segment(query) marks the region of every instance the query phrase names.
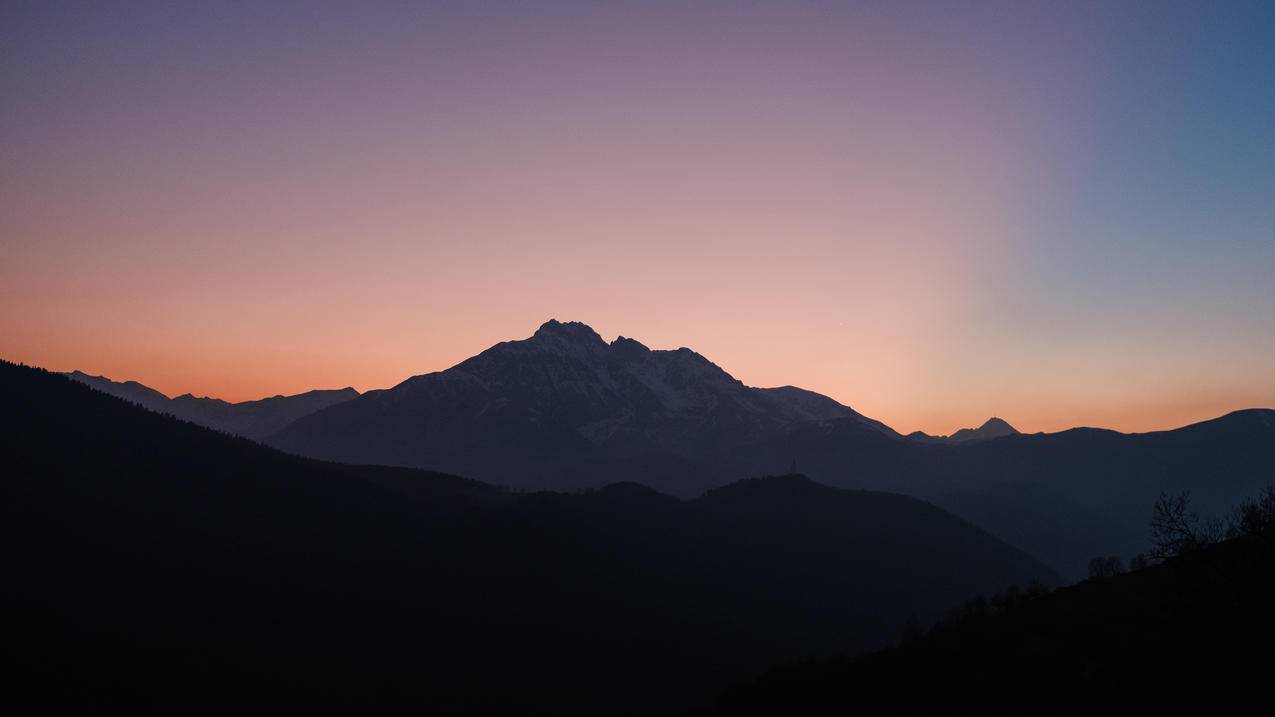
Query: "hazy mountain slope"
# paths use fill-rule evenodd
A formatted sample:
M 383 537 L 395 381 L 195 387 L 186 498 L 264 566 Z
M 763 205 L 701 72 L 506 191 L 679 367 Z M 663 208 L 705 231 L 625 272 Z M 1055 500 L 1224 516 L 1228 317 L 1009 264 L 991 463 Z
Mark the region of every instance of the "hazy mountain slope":
M 816 652 L 854 651 L 892 638 L 910 612 L 932 615 L 967 595 L 1052 575 L 1042 565 L 953 516 L 912 498 L 835 490 L 795 477 L 744 482 L 686 503 L 631 484 L 578 495 L 543 493 L 520 496 L 452 476 L 321 463 L 291 456 L 137 408 L 52 374 L 3 363 L 0 386 L 6 396 L 0 441 L 6 460 L 0 536 L 7 573 L 3 593 L 8 651 L 29 656 L 21 680 L 46 706 L 102 697 L 144 712 L 182 707 L 211 713 L 250 700 L 256 705 L 393 707 L 439 710 L 495 705 L 525 713 L 529 704 L 592 713 L 635 707 L 665 714 L 774 662 Z
M 1029 541 L 1038 555 L 1054 555 L 1054 566 L 1070 576 L 1093 555 L 1081 553 L 1092 548 L 1095 535 L 1110 541 L 1102 552 L 1127 557 L 1143 549 L 1148 507 L 1162 491 L 1192 490 L 1197 507 L 1205 514 L 1221 511 L 1275 479 L 1275 411 L 1254 408 L 1172 431 L 1137 434 L 1082 428 L 1051 434 L 1017 435 L 957 445 L 877 440 L 852 432 L 811 426 L 785 436 L 767 452 L 794 456 L 803 472 L 820 481 L 839 486 L 899 492 L 933 499 L 1005 539 L 1015 540 L 1029 526 L 1039 540 L 1046 540 L 1047 525 L 1023 526 L 1023 515 L 1041 515 L 1060 531 L 1053 546 Z M 1029 483 L 1038 488 L 1011 489 L 1007 486 Z M 956 494 L 964 496 L 958 502 L 949 498 Z
M 666 471 L 643 478 L 657 487 L 685 496 L 748 474 L 776 471 L 787 462 L 750 466 L 746 473 L 726 472 L 722 459 L 742 447 L 767 441 L 801 422 L 834 419 L 850 422 L 869 433 L 895 436 L 889 428 L 823 396 L 791 387 L 764 389 L 749 388 L 692 350 L 655 351 L 622 336 L 609 345 L 585 324 L 548 321 L 529 339 L 502 343 L 450 369 L 409 379 L 396 386 L 305 417 L 269 439 L 271 444 L 292 452 L 325 459 L 433 468 L 532 487 L 599 486 L 609 478 L 637 479 L 641 473 L 596 473 L 596 465 L 623 472 L 633 461 L 666 466 Z
M 1140 516 L 1143 520 L 1136 524 L 1122 524 L 1115 519 L 1084 507 L 1069 499 L 1059 491 L 1026 480 L 989 486 L 980 489 L 939 496 L 933 501 L 943 508 L 986 528 L 1002 539 L 1029 552 L 1070 578 L 1077 579 L 1086 575 L 1089 558 L 1125 552 L 1130 544 L 1141 545 L 1145 535 L 1145 515 Z
M 78 370 L 65 375 L 101 391 L 139 404 L 154 411 L 164 413 L 208 427 L 234 434 L 256 439 L 275 433 L 302 416 L 351 399 L 359 395 L 355 389 L 317 390 L 290 396 L 280 395 L 257 400 L 234 403 L 207 397 L 196 397 L 188 393 L 171 399 L 159 392 L 134 381 L 118 382 L 99 376 L 91 376 Z

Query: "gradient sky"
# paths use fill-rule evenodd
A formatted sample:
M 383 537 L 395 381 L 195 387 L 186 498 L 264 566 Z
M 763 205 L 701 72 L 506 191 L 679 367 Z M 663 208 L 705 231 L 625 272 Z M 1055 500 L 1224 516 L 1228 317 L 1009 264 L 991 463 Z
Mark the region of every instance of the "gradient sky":
M 237 400 L 324 387 L 378 388 L 456 363 L 498 341 L 528 336 L 546 318 L 586 321 L 608 339 L 623 333 L 656 348 L 693 347 L 750 385 L 795 384 L 828 394 L 903 431 L 946 433 L 996 414 L 1031 432 L 1090 424 L 1136 431 L 1172 427 L 1248 406 L 1275 406 L 1275 2 L 933 3 L 695 2 L 7 2 L 0 7 L 0 358 L 141 381 L 171 395 L 189 391 Z

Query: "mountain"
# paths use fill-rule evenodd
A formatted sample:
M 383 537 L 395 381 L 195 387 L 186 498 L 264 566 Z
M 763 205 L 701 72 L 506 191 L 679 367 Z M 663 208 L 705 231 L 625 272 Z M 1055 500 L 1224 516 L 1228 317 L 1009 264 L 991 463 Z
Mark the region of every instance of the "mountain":
M 738 473 L 723 460 L 743 447 L 769 441 L 802 423 L 837 420 L 867 434 L 896 437 L 892 429 L 824 396 L 793 387 L 750 388 L 691 349 L 654 350 L 623 336 L 608 344 L 584 323 L 549 320 L 528 339 L 501 343 L 447 370 L 414 377 L 390 389 L 373 392 L 302 418 L 266 440 L 269 444 L 297 454 L 337 461 L 430 468 L 528 488 L 598 487 L 602 481 L 640 478 L 657 488 L 686 496 L 735 479 L 788 467 L 791 460 L 770 460 Z
M 1275 480 L 1275 410 L 1249 409 L 1174 430 L 1132 435 L 1083 427 L 1052 434 L 1013 435 L 991 440 L 955 444 L 878 440 L 817 425 L 791 432 L 774 445 L 756 449 L 760 455 L 793 455 L 811 478 L 841 487 L 898 492 L 925 498 L 945 507 L 1039 557 L 1052 556 L 1051 565 L 1070 578 L 1082 577 L 1098 543 L 1105 546 L 1098 554 L 1130 556 L 1144 549 L 1149 507 L 1161 492 L 1190 491 L 1201 514 L 1215 515 Z
M 1248 712 L 1270 673 L 1264 650 L 1275 637 L 1270 607 L 1275 598 L 1275 536 L 1256 534 L 1237 539 L 1145 569 L 1083 583 L 1048 593 L 1004 594 L 967 603 L 924 636 L 918 629 L 898 647 L 865 656 L 815 660 L 788 665 L 727 693 L 714 713 L 724 716 L 791 714 L 1103 714 L 1124 713 L 1179 714 L 1227 714 Z
M 1085 575 L 1089 558 L 1116 554 L 1128 557 L 1144 549 L 1148 507 L 1134 508 L 1122 522 L 1100 506 L 1095 507 L 1072 500 L 1065 489 L 1047 487 L 1028 479 L 944 494 L 932 498 L 935 504 L 995 533 L 1000 538 L 1027 551 L 1072 579 L 1079 579 Z
M 958 430 L 949 436 L 932 436 L 919 431 L 908 434 L 907 438 L 923 442 L 927 441 L 954 444 L 985 440 L 1019 434 L 1017 430 L 1007 422 L 997 417 L 992 417 L 977 429 L 963 428 Z
M 585 324 L 548 321 L 529 339 L 502 343 L 445 371 L 424 375 L 305 416 L 265 440 L 288 452 L 329 460 L 442 470 L 524 489 L 573 489 L 597 487 L 611 481 L 636 481 L 684 498 L 742 478 L 797 468 L 817 481 L 839 487 L 909 494 L 941 505 L 1049 562 L 1059 573 L 1079 579 L 1095 554 L 1129 556 L 1145 548 L 1146 509 L 1161 491 L 1193 490 L 1203 511 L 1218 511 L 1275 478 L 1275 413 L 1260 408 L 1171 431 L 1134 435 L 1084 427 L 1051 434 L 1023 435 L 999 418 L 946 437 L 903 436 L 825 396 L 791 387 L 768 389 L 747 387 L 694 350 L 654 351 L 624 336 L 608 344 Z
M 580 493 L 514 493 L 455 476 L 404 469 L 341 465 L 304 459 L 149 411 L 52 373 L 0 363 L 0 447 L 7 467 L 0 485 L 0 553 L 7 575 L 0 587 L 0 622 L 11 661 L 9 703 L 32 699 L 45 709 L 127 707 L 133 712 L 222 712 L 234 706 L 441 712 L 570 713 L 669 713 L 708 699 L 719 688 L 781 661 L 814 654 L 853 652 L 890 642 L 912 613 L 929 620 L 967 596 L 1057 577 L 1038 562 L 953 515 L 912 497 L 832 488 L 795 475 L 736 482 L 687 502 L 629 482 Z
M 349 387 L 337 390 L 315 390 L 291 396 L 279 395 L 258 400 L 234 403 L 208 397 L 196 397 L 189 393 L 172 398 L 135 381 L 117 382 L 102 376 L 92 376 L 79 371 L 71 371 L 67 376 L 96 389 L 138 404 L 156 412 L 166 413 L 188 421 L 236 435 L 257 439 L 273 434 L 299 418 L 319 410 L 355 398 L 360 394 L 354 389 Z
M 992 417 L 977 429 L 961 428 L 948 437 L 949 441 L 955 443 L 984 440 L 1019 434 L 1017 430 L 1007 422 L 997 417 Z

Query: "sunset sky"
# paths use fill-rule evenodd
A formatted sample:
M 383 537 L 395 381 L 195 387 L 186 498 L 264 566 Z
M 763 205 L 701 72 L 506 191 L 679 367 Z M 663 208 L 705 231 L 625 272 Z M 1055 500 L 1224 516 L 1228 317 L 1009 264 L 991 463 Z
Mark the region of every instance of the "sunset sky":
M 794 384 L 827 394 L 901 431 L 948 432 L 997 414 L 1027 432 L 1090 424 L 1134 431 L 1172 427 L 1246 407 L 1275 407 L 1275 2 L 884 2 L 454 2 L 6 2 L 0 5 L 0 358 L 235 400 L 349 385 L 366 391 L 449 366 L 499 341 L 529 336 L 546 318 L 586 321 L 608 340 L 622 333 L 655 348 L 692 347 L 751 386 Z

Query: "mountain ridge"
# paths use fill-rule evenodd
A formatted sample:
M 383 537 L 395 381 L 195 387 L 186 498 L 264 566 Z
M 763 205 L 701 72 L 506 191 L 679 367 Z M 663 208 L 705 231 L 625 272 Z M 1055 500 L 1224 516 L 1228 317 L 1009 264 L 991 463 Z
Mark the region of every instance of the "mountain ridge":
M 1203 509 L 1221 509 L 1275 477 L 1275 412 L 1265 409 L 1241 411 L 1174 430 L 1137 434 L 1087 428 L 1024 435 L 995 417 L 954 439 L 906 436 L 827 397 L 795 388 L 750 388 L 692 349 L 652 350 L 632 338 L 619 337 L 609 344 L 584 323 L 550 320 L 527 339 L 500 343 L 448 370 L 413 377 L 396 386 L 305 416 L 265 441 L 284 450 L 327 460 L 411 466 L 467 475 L 523 489 L 577 490 L 615 481 L 634 481 L 685 498 L 740 479 L 796 469 L 823 483 L 839 487 L 906 494 L 934 502 L 1035 555 L 1048 556 L 1051 566 L 1066 576 L 1081 577 L 1094 554 L 1130 556 L 1145 549 L 1145 510 L 1161 491 L 1194 490 Z
M 797 470 L 831 486 L 906 494 L 939 504 L 1007 541 L 1045 559 L 1064 576 L 1081 577 L 1094 554 L 1131 555 L 1145 549 L 1145 507 L 1162 491 L 1194 490 L 1202 508 L 1217 511 L 1275 477 L 1275 412 L 1265 409 L 1242 410 L 1173 430 L 1128 434 L 1084 426 L 1055 433 L 1020 434 L 1002 420 L 990 420 L 981 427 L 1004 435 L 955 441 L 914 434 L 906 437 L 828 397 L 793 387 L 750 388 L 692 349 L 654 350 L 624 335 L 608 343 L 585 323 L 549 320 L 526 339 L 502 342 L 448 369 L 419 375 L 397 385 L 305 414 L 260 440 L 292 453 L 339 462 L 421 468 L 465 475 L 524 490 L 598 488 L 610 482 L 635 481 L 684 498 L 746 477 Z
M 1054 576 L 1045 565 L 958 517 L 911 497 L 835 489 L 793 476 L 765 478 L 693 500 L 680 500 L 634 484 L 613 484 L 597 491 L 518 494 L 447 474 L 313 461 L 176 419 L 37 369 L 0 364 L 0 443 L 10 467 L 0 485 L 0 530 L 7 574 L 3 615 L 9 648 L 41 659 L 25 660 L 22 680 L 44 707 L 83 698 L 166 704 L 200 693 L 210 714 L 252 698 L 258 705 L 400 704 L 426 713 L 451 699 L 513 700 L 503 713 L 671 713 L 776 662 L 817 652 L 857 650 L 890 641 L 910 612 L 933 616 L 967 595 Z
M 299 417 L 358 396 L 359 392 L 351 387 L 339 389 L 318 389 L 292 395 L 280 394 L 259 399 L 234 403 L 211 397 L 198 397 L 188 392 L 172 398 L 137 381 L 120 381 L 75 370 L 62 375 L 102 392 L 136 403 L 152 411 L 168 414 L 207 427 L 233 434 L 259 440 L 279 430 Z

